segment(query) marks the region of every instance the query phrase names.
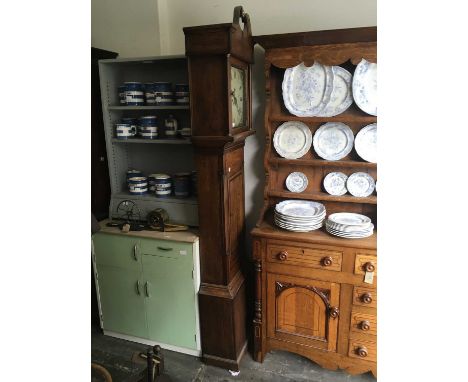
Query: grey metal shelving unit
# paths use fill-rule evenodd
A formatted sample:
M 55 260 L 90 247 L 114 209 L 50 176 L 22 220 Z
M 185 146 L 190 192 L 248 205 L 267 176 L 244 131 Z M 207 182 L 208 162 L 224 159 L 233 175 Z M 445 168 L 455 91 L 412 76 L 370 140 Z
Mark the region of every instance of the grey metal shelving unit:
M 120 106 L 117 87 L 127 81 L 151 82 L 162 81 L 168 81 L 174 83 L 188 83 L 187 61 L 185 56 L 161 56 L 154 57 L 114 59 L 99 60 L 99 64 L 102 105 L 111 187 L 111 199 L 109 210 L 109 217 L 117 217 L 116 208 L 121 201 L 127 199 L 132 200 L 140 207 L 144 218 L 148 212 L 159 207 L 164 208 L 169 214 L 172 221 L 193 226 L 198 226 L 198 205 L 196 197 L 184 198 L 158 198 L 152 194 L 145 196 L 135 196 L 128 193 L 126 182 L 126 170 L 131 169 L 138 169 L 147 175 L 153 173 L 173 173 L 191 171 L 195 169 L 194 154 L 190 139 L 172 140 L 145 140 L 141 139 L 121 140 L 115 138 L 114 126 L 123 117 L 138 117 L 146 115 L 157 115 L 161 126 L 163 121 L 169 114 L 173 114 L 178 120 L 181 127 L 190 127 L 190 106 Z

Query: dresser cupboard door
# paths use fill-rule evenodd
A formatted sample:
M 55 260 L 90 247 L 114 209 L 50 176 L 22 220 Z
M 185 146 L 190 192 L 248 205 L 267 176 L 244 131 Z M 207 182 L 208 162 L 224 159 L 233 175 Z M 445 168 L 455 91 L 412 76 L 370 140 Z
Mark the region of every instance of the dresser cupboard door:
M 174 250 L 181 247 L 185 253 L 192 253 L 191 245 L 172 242 L 165 242 L 166 250 L 162 250 L 162 254 L 156 255 L 143 254 L 143 274 L 142 278 L 144 282 L 143 288 L 144 292 L 148 327 L 148 339 L 158 342 L 193 349 L 197 348 L 196 336 L 197 330 L 197 294 L 192 276 L 193 262 L 191 255 L 180 255 L 180 249 Z
M 267 278 L 267 292 L 268 336 L 275 339 L 293 342 L 330 351 L 336 351 L 337 329 L 339 318 L 339 294 L 340 288 L 339 284 L 295 277 L 291 277 L 268 273 Z
M 97 280 L 98 284 L 103 324 L 103 329 L 106 330 L 137 337 L 146 338 L 148 334 L 147 330 L 145 312 L 145 305 L 143 291 L 142 276 L 140 271 L 134 271 L 124 270 L 114 267 L 98 265 L 97 270 Z

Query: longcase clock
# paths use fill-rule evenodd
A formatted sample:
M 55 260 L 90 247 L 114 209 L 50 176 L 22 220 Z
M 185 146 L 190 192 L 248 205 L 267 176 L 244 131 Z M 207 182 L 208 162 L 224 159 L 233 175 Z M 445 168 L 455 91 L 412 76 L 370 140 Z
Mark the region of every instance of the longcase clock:
M 253 61 L 253 43 L 249 17 L 241 7 L 235 7 L 232 23 L 219 24 L 184 28 L 186 52 L 188 59 L 191 105 L 192 140 L 194 145 L 198 175 L 198 189 L 201 273 L 201 283 L 199 298 L 203 358 L 205 362 L 236 371 L 247 345 L 246 328 L 245 287 L 241 264 L 245 257 L 244 246 L 245 213 L 244 202 L 244 140 L 254 132 L 251 127 L 251 65 Z

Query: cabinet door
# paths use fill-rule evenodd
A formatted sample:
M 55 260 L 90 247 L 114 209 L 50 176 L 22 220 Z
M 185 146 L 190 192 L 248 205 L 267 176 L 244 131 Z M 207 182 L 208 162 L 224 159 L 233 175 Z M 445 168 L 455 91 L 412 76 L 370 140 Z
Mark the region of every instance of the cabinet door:
M 124 270 L 113 267 L 98 265 L 98 283 L 103 323 L 103 330 L 112 331 L 128 335 L 145 338 L 147 337 L 147 331 L 143 290 L 143 285 L 140 271 L 134 271 Z
M 149 339 L 158 342 L 186 348 L 196 349 L 196 344 L 197 322 L 196 318 L 197 306 L 197 297 L 192 277 L 193 263 L 192 257 L 183 255 L 171 256 L 167 255 L 163 256 L 144 254 L 143 259 L 143 275 L 146 299 L 145 297 Z M 170 242 L 165 246 L 170 247 Z
M 268 273 L 267 278 L 267 303 L 268 325 L 267 332 L 269 337 L 279 340 L 289 341 L 330 351 L 336 351 L 337 331 L 339 316 L 339 284 L 295 277 L 286 276 Z
M 136 271 L 141 271 L 141 254 L 139 239 L 134 237 L 121 235 L 100 233 L 96 233 L 93 237 L 94 252 L 96 257 L 96 264 L 105 265 Z

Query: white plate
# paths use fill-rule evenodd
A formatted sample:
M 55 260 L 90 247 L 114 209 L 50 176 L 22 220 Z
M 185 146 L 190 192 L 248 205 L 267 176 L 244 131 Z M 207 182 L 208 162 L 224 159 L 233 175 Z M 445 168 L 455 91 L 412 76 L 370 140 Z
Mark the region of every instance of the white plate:
M 281 202 L 276 205 L 275 210 L 281 214 L 293 217 L 306 218 L 313 218 L 321 214 L 326 211 L 324 205 L 320 203 L 312 201 L 300 200 L 286 200 Z
M 305 221 L 301 222 L 286 220 L 277 216 L 275 216 L 275 221 L 277 221 L 281 223 L 289 225 L 304 226 L 311 226 L 316 225 L 323 222 L 325 219 L 323 216 L 322 218 L 315 220 Z
M 287 178 L 286 179 L 286 186 L 289 191 L 298 193 L 302 192 L 307 188 L 308 182 L 306 175 L 300 172 L 294 172 L 290 174 L 289 174 Z
M 347 188 L 351 195 L 358 197 L 366 197 L 372 194 L 375 188 L 375 181 L 371 176 L 366 173 L 362 172 L 356 172 L 349 176 L 346 184 Z
M 292 68 L 287 69 L 284 76 L 282 86 L 284 104 L 291 113 L 298 116 L 315 116 L 328 104 L 333 90 L 333 71 L 331 67 L 322 65 L 316 61 L 311 67 L 307 67 L 302 63 Z
M 377 163 L 377 123 L 373 123 L 362 128 L 357 134 L 355 138 L 355 149 L 358 155 L 363 159 L 368 162 Z
M 363 226 L 371 224 L 371 219 L 367 216 L 355 213 L 342 212 L 340 213 L 334 213 L 328 216 L 328 220 L 336 224 L 347 226 Z
M 369 226 L 363 227 L 349 226 L 345 227 L 341 226 L 337 226 L 327 220 L 325 224 L 328 230 L 329 229 L 338 232 L 344 233 L 355 234 L 372 232 L 374 230 L 374 226 L 375 225 L 371 224 Z
M 333 90 L 329 102 L 318 114 L 318 116 L 325 117 L 330 117 L 338 115 L 342 113 L 349 108 L 353 101 L 352 90 L 352 76 L 350 72 L 339 66 L 333 66 L 332 68 L 334 77 L 333 84 Z
M 359 64 L 358 64 L 354 73 L 352 86 L 353 96 L 354 99 L 359 108 L 365 112 L 372 115 L 377 116 L 377 64 L 369 62 L 364 59 L 363 58 Z
M 328 174 L 327 174 L 323 181 L 324 188 L 330 195 L 334 195 L 339 196 L 346 194 L 347 190 L 346 183 L 348 176 L 341 172 L 333 172 Z
M 323 159 L 332 161 L 341 159 L 350 153 L 353 146 L 354 138 L 352 130 L 346 124 L 339 122 L 328 122 L 321 126 L 315 133 L 313 139 L 313 146 L 316 153 Z
M 301 157 L 310 149 L 312 141 L 312 134 L 308 126 L 301 122 L 290 121 L 284 123 L 278 127 L 274 134 L 273 141 L 274 146 L 278 154 L 283 157 L 289 159 L 296 159 Z
M 274 223 L 279 227 L 288 230 L 298 232 L 308 232 L 314 230 L 316 230 L 322 227 L 322 224 L 312 227 L 308 227 L 306 228 L 290 226 Z
M 327 232 L 328 232 L 333 235 L 336 236 L 344 238 L 352 239 L 353 238 L 357 239 L 359 238 L 363 238 L 367 237 L 372 236 L 373 232 L 361 235 L 353 235 L 343 234 L 335 232 L 330 232 L 327 228 Z

